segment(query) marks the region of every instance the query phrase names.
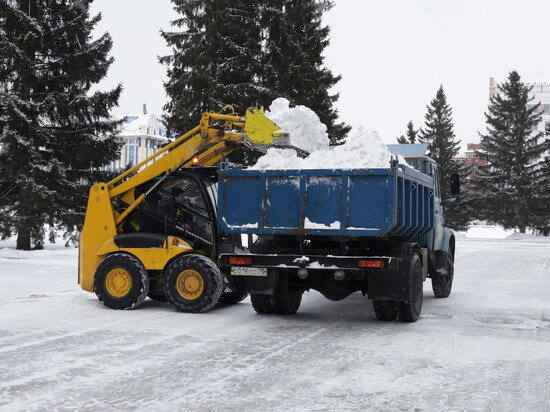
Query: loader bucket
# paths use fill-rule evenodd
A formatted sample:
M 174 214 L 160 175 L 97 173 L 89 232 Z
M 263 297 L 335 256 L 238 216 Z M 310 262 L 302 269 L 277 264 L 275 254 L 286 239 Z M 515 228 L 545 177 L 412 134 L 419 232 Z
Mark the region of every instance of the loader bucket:
M 255 146 L 268 145 L 288 137 L 288 135 L 284 133 L 275 133 L 282 129 L 267 117 L 263 112 L 257 109 L 251 109 L 246 111 L 245 119 L 244 134 L 249 141 Z

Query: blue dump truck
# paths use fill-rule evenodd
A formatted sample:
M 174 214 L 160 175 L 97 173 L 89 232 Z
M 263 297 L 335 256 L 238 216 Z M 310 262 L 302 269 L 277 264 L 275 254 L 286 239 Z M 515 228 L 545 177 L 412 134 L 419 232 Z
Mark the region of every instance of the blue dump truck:
M 360 292 L 372 300 L 376 317 L 386 321 L 398 319 L 408 322 L 415 322 L 420 316 L 423 299 L 423 282 L 430 276 L 435 297 L 448 297 L 452 288 L 455 247 L 455 233 L 444 226 L 440 184 L 451 184 L 451 195 L 457 197 L 461 188 L 457 176 L 453 175 L 450 182 L 440 182 L 437 164 L 424 155 L 426 145 L 395 145 L 394 152 L 402 151 L 411 167 L 391 160 L 388 168 L 377 169 L 295 170 L 241 170 L 222 167 L 219 172 L 217 212 L 219 225 L 224 233 L 253 235 L 256 240 L 246 253 L 222 253 L 219 262 L 250 293 L 253 307 L 257 313 L 294 314 L 299 309 L 304 291 L 317 290 L 330 300 L 338 301 L 355 292 Z

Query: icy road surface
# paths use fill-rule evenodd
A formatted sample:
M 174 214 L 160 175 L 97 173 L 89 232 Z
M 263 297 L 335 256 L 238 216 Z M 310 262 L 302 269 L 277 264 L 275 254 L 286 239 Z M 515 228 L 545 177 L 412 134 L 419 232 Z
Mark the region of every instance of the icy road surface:
M 149 301 L 136 311 L 115 311 L 101 308 L 94 295 L 80 291 L 76 283 L 76 250 L 22 252 L 6 249 L 0 251 L 0 410 L 80 409 L 85 410 L 169 410 L 173 408 L 193 410 L 348 410 L 352 409 L 550 411 L 550 244 L 509 241 L 458 240 L 455 287 L 450 299 L 435 300 L 429 281 L 425 283 L 425 298 L 422 318 L 414 324 L 376 322 L 370 302 L 358 294 L 340 302 L 330 302 L 314 291 L 306 294 L 299 314 L 289 317 L 255 315 L 248 300 L 234 307 L 219 307 L 205 315 L 177 314 L 167 305 Z

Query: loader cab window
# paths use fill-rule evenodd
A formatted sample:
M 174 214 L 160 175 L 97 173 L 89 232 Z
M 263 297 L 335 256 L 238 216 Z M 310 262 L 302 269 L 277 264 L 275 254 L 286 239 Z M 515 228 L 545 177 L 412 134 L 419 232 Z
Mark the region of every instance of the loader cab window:
M 190 236 L 199 241 L 212 242 L 212 220 L 210 216 L 201 190 L 196 181 L 190 178 L 183 178 L 181 179 L 174 179 L 164 184 L 158 192 L 160 198 L 157 206 L 156 213 L 158 217 L 164 218 L 168 216 L 176 231 L 176 235 L 186 238 Z
M 167 183 L 162 187 L 161 192 L 163 194 L 164 198 L 170 200 L 172 191 L 177 190 L 175 191 L 181 190 L 183 195 L 183 204 L 208 217 L 208 211 L 201 191 L 197 184 L 193 179 L 178 179 Z
M 132 221 L 134 228 L 127 227 L 126 231 L 143 231 L 178 236 L 194 245 L 198 243 L 211 248 L 214 244 L 214 231 L 213 227 L 214 221 L 210 213 L 210 209 L 197 180 L 189 177 L 168 178 L 150 193 L 134 215 Z M 154 182 L 150 182 L 136 191 L 136 195 L 146 192 Z

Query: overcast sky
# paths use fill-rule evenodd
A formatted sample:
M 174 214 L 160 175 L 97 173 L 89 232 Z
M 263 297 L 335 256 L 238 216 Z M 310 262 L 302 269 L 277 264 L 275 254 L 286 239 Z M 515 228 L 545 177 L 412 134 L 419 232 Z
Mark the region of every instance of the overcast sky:
M 550 13 L 550 1 L 546 0 L 336 0 L 336 6 L 326 13 L 325 21 L 331 28 L 331 44 L 326 51 L 326 65 L 335 73 L 344 77 L 334 90 L 341 94 L 337 106 L 342 120 L 354 126 L 364 125 L 368 129 L 377 130 L 388 144 L 404 131 L 410 118 L 418 126 L 423 124 L 426 104 L 433 98 L 439 85 L 443 85 L 454 111 L 455 132 L 463 144 L 479 140 L 477 131 L 484 131 L 484 113 L 488 100 L 489 76 L 503 81 L 511 69 L 517 69 L 525 82 L 550 82 L 550 54 L 547 24 Z M 163 87 L 166 69 L 158 63 L 157 56 L 169 52 L 158 30 L 170 28 L 169 22 L 176 17 L 169 0 L 95 0 L 92 11 L 102 13 L 104 19 L 98 26 L 98 32 L 110 31 L 114 42 L 112 53 L 116 60 L 100 87 L 106 88 L 122 82 L 124 90 L 116 115 L 140 112 L 142 103 L 147 103 L 150 112 L 160 114 L 166 98 Z

